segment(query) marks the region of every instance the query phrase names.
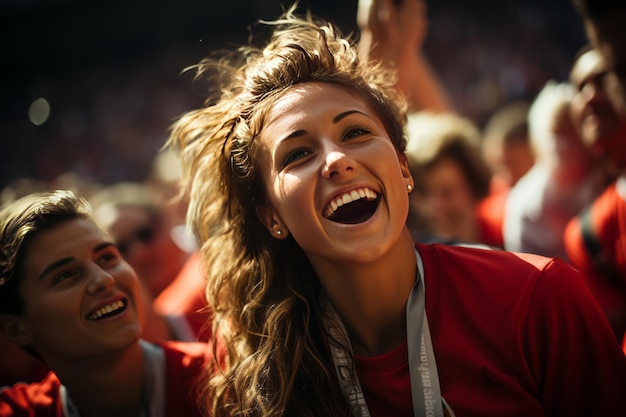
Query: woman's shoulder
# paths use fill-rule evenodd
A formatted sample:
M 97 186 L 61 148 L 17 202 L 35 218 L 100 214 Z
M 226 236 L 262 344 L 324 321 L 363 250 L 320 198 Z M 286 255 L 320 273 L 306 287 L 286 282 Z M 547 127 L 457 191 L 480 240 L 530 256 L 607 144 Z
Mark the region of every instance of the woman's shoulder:
M 457 263 L 462 263 L 469 267 L 473 265 L 480 266 L 481 268 L 490 267 L 498 269 L 505 268 L 509 268 L 513 266 L 539 270 L 543 270 L 554 264 L 559 264 L 564 263 L 557 258 L 553 258 L 529 253 L 514 252 L 508 251 L 482 244 L 461 243 L 447 244 L 433 243 L 435 244 L 417 244 L 416 247 L 422 257 L 435 262 L 440 266 L 445 261 L 453 261 Z M 563 266 L 557 266 L 558 269 Z
M 439 244 L 421 245 L 417 244 L 417 249 L 422 259 L 427 283 L 436 291 L 453 292 L 483 291 L 494 296 L 503 297 L 507 294 L 514 298 L 524 293 L 530 298 L 536 296 L 536 291 L 552 293 L 562 286 L 575 287 L 583 287 L 587 285 L 581 273 L 559 258 L 552 258 L 534 254 L 513 252 L 480 246 L 444 245 Z

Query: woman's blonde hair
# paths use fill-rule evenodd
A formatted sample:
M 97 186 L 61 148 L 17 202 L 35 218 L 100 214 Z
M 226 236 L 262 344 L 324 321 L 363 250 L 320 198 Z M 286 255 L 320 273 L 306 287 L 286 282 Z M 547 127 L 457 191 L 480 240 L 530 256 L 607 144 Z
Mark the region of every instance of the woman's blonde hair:
M 261 173 L 256 168 L 257 148 L 255 139 L 259 134 L 273 105 L 294 85 L 311 82 L 333 83 L 353 91 L 369 103 L 381 118 L 398 152 L 403 154 L 406 143 L 403 130 L 406 119 L 406 103 L 394 90 L 394 77 L 377 64 L 360 62 L 355 47 L 350 38 L 344 38 L 332 24 L 315 20 L 309 13 L 304 17 L 295 16 L 295 4 L 276 21 L 266 23 L 275 29 L 265 48 L 242 47 L 236 53 L 222 59 L 205 59 L 196 66 L 197 77 L 207 78 L 222 89 L 208 98 L 203 108 L 186 113 L 173 125 L 168 145 L 179 150 L 183 163 L 183 176 L 190 199 L 188 219 L 199 242 L 206 268 L 207 298 L 214 312 L 213 335 L 227 351 L 227 358 L 215 365 L 203 399 L 208 412 L 214 416 L 347 415 L 349 411 L 343 400 L 327 345 L 327 335 L 321 322 L 320 285 L 306 256 L 292 237 L 282 240 L 274 239 L 259 219 L 256 211 L 268 203 Z

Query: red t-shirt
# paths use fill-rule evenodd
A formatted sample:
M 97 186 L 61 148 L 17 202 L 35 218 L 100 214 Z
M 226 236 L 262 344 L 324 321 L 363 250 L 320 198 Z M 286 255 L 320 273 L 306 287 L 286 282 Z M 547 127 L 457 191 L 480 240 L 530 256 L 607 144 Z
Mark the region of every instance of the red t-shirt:
M 478 202 L 475 211 L 479 232 L 479 242 L 499 248 L 504 248 L 503 227 L 506 203 L 509 191 L 509 188 L 503 188 L 496 191 L 493 191 L 487 196 Z
M 175 279 L 154 299 L 153 306 L 155 311 L 167 318 L 176 339 L 186 341 L 209 341 L 211 334 L 211 313 L 205 297 L 205 291 L 206 283 L 202 273 L 202 266 L 200 254 L 196 251 L 188 260 Z
M 371 416 L 393 416 L 412 415 L 412 405 L 407 345 L 406 341 L 388 353 L 374 357 L 355 356 L 354 358 L 357 375 Z
M 202 417 L 196 402 L 198 378 L 204 368 L 207 356 L 207 345 L 202 343 L 166 342 L 158 344 L 163 348 L 165 355 L 165 363 L 166 393 L 164 417 Z M 40 382 L 27 384 L 21 383 L 0 390 L 0 417 L 64 417 L 60 392 L 61 384 L 55 373 L 51 372 Z
M 417 244 L 425 269 L 426 309 L 443 397 L 457 416 L 469 417 L 608 416 L 626 416 L 626 359 L 605 318 L 582 275 L 561 260 L 494 250 Z M 412 416 L 406 343 L 391 352 L 374 358 L 355 358 L 357 373 L 372 416 Z

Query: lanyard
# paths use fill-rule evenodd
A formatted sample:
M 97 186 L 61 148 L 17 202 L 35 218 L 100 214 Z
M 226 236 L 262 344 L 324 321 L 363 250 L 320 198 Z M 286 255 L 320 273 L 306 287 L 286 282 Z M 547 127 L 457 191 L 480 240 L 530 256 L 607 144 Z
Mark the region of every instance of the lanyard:
M 437 370 L 425 309 L 425 291 L 423 264 L 420 256 L 416 250 L 416 257 L 418 269 L 417 279 L 409 296 L 406 308 L 407 338 L 411 391 L 414 413 L 414 417 L 440 417 L 444 416 Z M 326 326 L 330 336 L 330 348 L 340 386 L 346 400 L 350 406 L 354 417 L 371 417 L 357 377 L 352 358 L 352 348 L 344 325 L 327 299 L 324 304 L 326 311 L 331 319 L 326 319 Z M 348 351 L 341 346 L 349 347 Z

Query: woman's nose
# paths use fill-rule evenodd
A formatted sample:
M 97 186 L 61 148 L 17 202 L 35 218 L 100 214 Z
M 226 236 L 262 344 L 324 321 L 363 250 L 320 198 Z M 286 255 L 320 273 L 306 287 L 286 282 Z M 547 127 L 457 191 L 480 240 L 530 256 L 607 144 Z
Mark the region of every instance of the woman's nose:
M 336 150 L 330 150 L 326 155 L 323 168 L 322 169 L 322 176 L 325 178 L 331 178 L 338 175 L 341 175 L 347 172 L 354 170 L 354 161 L 343 152 Z

